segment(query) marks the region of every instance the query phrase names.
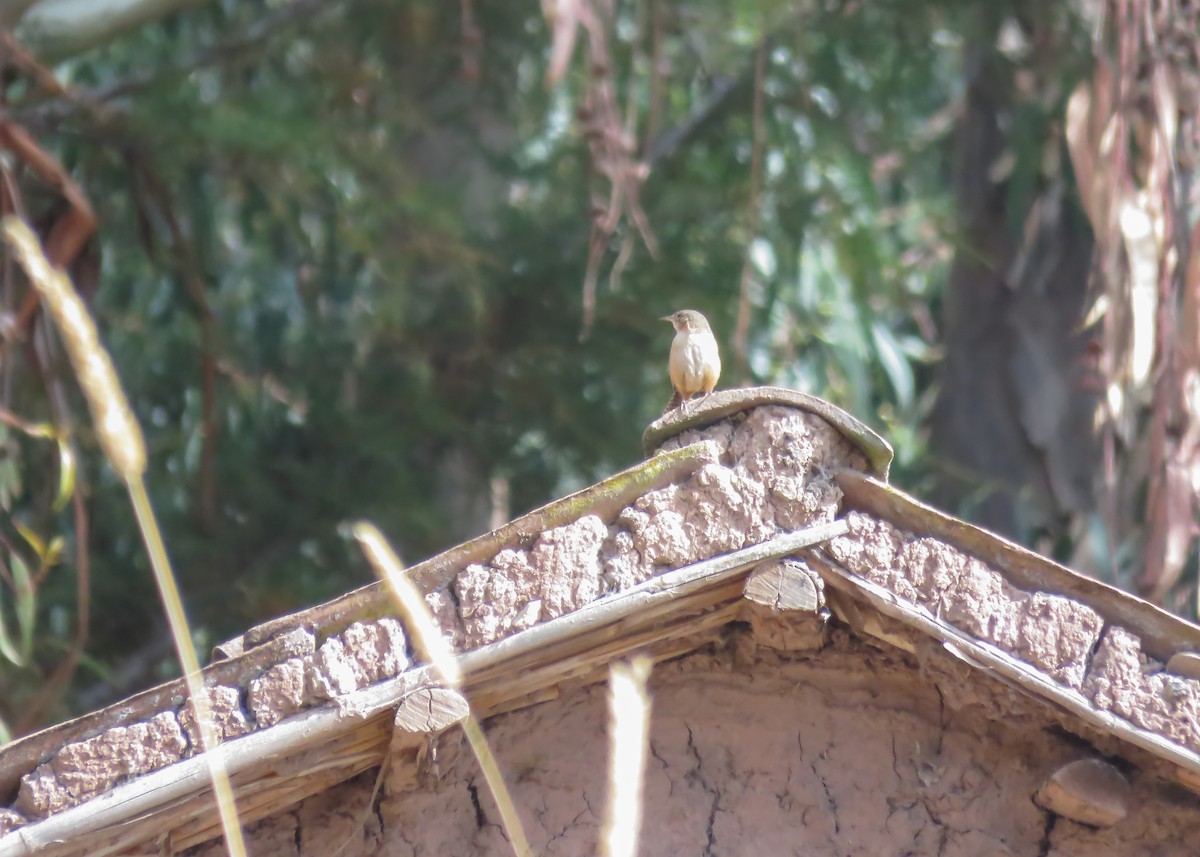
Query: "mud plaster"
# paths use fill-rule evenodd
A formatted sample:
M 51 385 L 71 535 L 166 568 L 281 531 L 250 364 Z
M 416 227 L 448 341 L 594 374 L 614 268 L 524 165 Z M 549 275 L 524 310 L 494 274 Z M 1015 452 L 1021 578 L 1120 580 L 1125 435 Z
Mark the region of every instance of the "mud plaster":
M 0 808 L 0 838 L 28 822 L 22 815 L 15 810 L 10 808 Z
M 448 587 L 426 598 L 440 623 L 460 650 L 477 647 L 584 606 L 607 593 L 626 588 L 664 571 L 835 517 L 841 495 L 829 472 L 842 466 L 867 467 L 856 447 L 819 417 L 791 408 L 767 405 L 667 440 L 664 451 L 704 440 L 716 440 L 723 453 L 687 479 L 645 494 L 607 522 L 592 514 L 542 533 L 528 547 L 502 551 L 488 563 L 471 565 Z M 406 640 L 398 622 L 390 619 L 356 624 L 324 640 L 316 650 L 273 666 L 241 687 L 216 687 L 210 695 L 225 739 L 273 725 L 298 712 L 398 674 L 409 665 Z M 162 712 L 146 722 L 110 729 L 88 740 L 65 745 L 52 760 L 22 778 L 17 809 L 36 819 L 63 810 L 120 783 L 189 756 L 196 741 L 189 713 Z
M 697 653 L 658 667 L 651 681 L 654 712 L 640 854 L 646 857 L 686 855 L 824 855 L 937 854 L 949 857 L 972 855 L 1192 855 L 1200 835 L 1200 801 L 1137 768 L 1127 771 L 1134 788 L 1128 817 L 1102 833 L 1051 815 L 1034 804 L 1030 797 L 1057 767 L 1090 752 L 1031 707 L 1013 708 L 1002 685 L 976 673 L 948 672 L 959 706 L 945 702 L 932 673 L 921 674 L 916 660 L 892 649 L 878 649 L 839 631 L 832 645 L 814 656 L 758 651 L 749 658 Z M 605 804 L 605 690 L 596 686 L 488 721 L 487 732 L 523 818 L 535 854 L 548 856 L 595 854 Z M 469 754 L 460 753 L 430 789 L 385 797 L 341 857 L 411 857 L 442 854 L 509 855 L 492 802 Z M 309 824 L 344 827 L 349 807 L 362 807 L 373 783 L 368 775 L 257 824 L 248 834 L 255 857 L 325 857 L 329 851 L 307 846 Z
M 188 749 L 188 741 L 173 711 L 156 714 L 146 722 L 110 729 L 97 737 L 64 746 L 50 762 L 44 763 L 21 780 L 15 808 L 29 817 L 41 817 L 68 807 L 100 794 L 121 782 L 181 760 Z
M 827 550 L 841 565 L 978 638 L 999 647 L 1088 698 L 1097 709 L 1106 710 L 1200 753 L 1200 681 L 1164 672 L 1164 665 L 1146 656 L 1136 635 L 1118 626 L 1107 626 L 1093 608 L 1058 594 L 1024 591 L 1007 582 L 1000 571 L 936 539 L 915 535 L 869 515 L 854 511 L 848 514 L 849 534 L 831 540 Z
M 1050 817 L 1029 798 L 1055 766 L 1088 749 L 1047 720 L 1044 710 L 977 673 L 922 657 L 922 683 L 911 658 L 854 643 L 842 632 L 838 644 L 815 655 L 691 656 L 659 669 L 655 677 L 656 720 L 643 854 L 835 854 L 924 852 L 945 854 L 1139 853 L 1154 845 L 1196 841 L 1195 799 L 1164 786 L 1145 769 L 1133 774 L 1137 803 L 1126 820 L 1103 836 L 1120 846 L 1100 851 L 1080 826 Z M 841 498 L 829 470 L 866 464 L 849 442 L 818 418 L 788 408 L 764 407 L 667 441 L 667 449 L 707 438 L 724 451 L 685 480 L 645 494 L 609 521 L 588 515 L 464 571 L 452 585 L 427 599 L 460 646 L 476 646 L 569 611 L 666 570 L 834 517 Z M 938 542 L 853 512 L 851 534 L 829 548 L 843 565 L 966 631 L 1005 649 L 1106 709 L 1195 749 L 1200 682 L 1164 673 L 1125 629 L 1104 626 L 1092 608 L 1054 594 L 1018 590 L 992 567 Z M 366 807 L 371 778 L 340 786 L 259 825 L 261 854 L 331 852 L 323 824 L 349 833 L 348 853 L 505 853 L 489 799 L 469 760 L 447 761 L 434 789 L 389 797 L 359 828 L 347 807 Z M 592 853 L 603 804 L 604 691 L 593 687 L 492 721 L 494 743 L 517 790 L 538 854 Z M 271 725 L 291 714 L 396 674 L 408 666 L 406 642 L 395 620 L 354 625 L 308 654 L 276 665 L 246 685 L 218 693 L 227 732 Z M 17 810 L 40 818 L 190 754 L 189 739 L 172 710 L 67 746 L 23 780 Z M 1110 736 L 1090 736 L 1107 752 L 1140 758 Z M 10 811 L 0 827 L 25 820 Z
M 1165 672 L 1163 664 L 1144 654 L 1138 637 L 1121 627 L 1113 626 L 1106 630 L 1092 663 L 1084 691 L 1096 708 L 1111 711 L 1141 727 L 1158 733 L 1196 752 L 1200 752 L 1200 682 Z
M 592 514 L 539 535 L 530 546 L 504 550 L 489 562 L 469 565 L 452 584 L 453 595 L 444 592 L 431 597 L 430 602 L 445 630 L 461 650 L 475 648 L 579 608 L 605 594 L 627 588 L 665 571 L 761 542 L 778 534 L 834 519 L 842 494 L 829 476 L 833 469 L 849 466 L 866 469 L 866 461 L 854 446 L 821 418 L 792 408 L 766 405 L 698 430 L 689 430 L 663 444 L 665 452 L 703 440 L 716 441 L 723 451 L 718 460 L 702 465 L 691 477 L 644 494 L 607 522 Z
M 208 690 L 215 721 L 224 740 L 273 724 L 298 711 L 399 674 L 409 666 L 406 638 L 398 620 L 391 617 L 371 622 L 357 622 L 327 640 L 314 652 L 277 664 L 249 681 L 246 688 L 219 685 Z M 51 760 L 21 778 L 15 809 L 29 818 L 42 818 L 88 800 L 124 782 L 159 769 L 191 755 L 199 744 L 190 708 L 162 712 L 140 723 L 108 729 L 93 737 L 64 745 Z
M 830 542 L 827 552 L 847 569 L 916 604 L 975 637 L 991 643 L 1041 670 L 1069 688 L 1079 689 L 1083 683 L 1091 654 L 1103 629 L 1103 621 L 1093 608 L 1058 594 L 1024 591 L 1010 584 L 999 571 L 937 539 L 918 536 L 858 511 L 846 516 L 851 532 Z

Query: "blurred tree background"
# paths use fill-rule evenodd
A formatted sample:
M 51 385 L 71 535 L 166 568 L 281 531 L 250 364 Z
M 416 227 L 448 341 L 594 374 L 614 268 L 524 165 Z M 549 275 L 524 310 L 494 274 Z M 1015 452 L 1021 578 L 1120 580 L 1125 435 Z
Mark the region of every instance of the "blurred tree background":
M 869 422 L 898 447 L 893 482 L 969 518 L 1179 610 L 1191 610 L 1196 586 L 1194 538 L 1200 373 L 1200 253 L 1195 252 L 1198 79 L 1197 2 L 1106 2 L 670 2 L 666 0 L 424 3 L 399 0 L 220 0 L 94 5 L 94 18 L 63 0 L 5 0 L 3 163 L 4 209 L 29 218 L 87 296 L 151 444 L 150 485 L 201 646 L 365 582 L 370 574 L 337 532 L 347 518 L 375 519 L 413 562 L 640 459 L 640 431 L 667 403 L 670 328 L 656 319 L 683 306 L 705 311 L 725 348 L 724 386 L 775 382 L 824 396 Z M 82 402 L 48 322 L 27 304 L 27 286 L 5 258 L 0 358 L 0 547 L 0 721 L 17 734 L 129 693 L 175 670 L 151 578 L 120 483 L 101 461 Z

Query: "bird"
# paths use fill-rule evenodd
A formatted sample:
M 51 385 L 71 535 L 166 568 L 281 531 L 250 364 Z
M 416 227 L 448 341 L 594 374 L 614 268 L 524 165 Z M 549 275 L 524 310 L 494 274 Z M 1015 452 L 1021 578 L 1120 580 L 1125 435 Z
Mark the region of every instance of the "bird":
M 660 319 L 672 323 L 676 332 L 670 351 L 669 372 L 674 391 L 666 411 L 679 407 L 686 411 L 686 404 L 695 394 L 702 393 L 705 399 L 715 387 L 720 376 L 721 364 L 718 345 L 707 320 L 703 314 L 695 310 L 686 309 L 677 311 Z

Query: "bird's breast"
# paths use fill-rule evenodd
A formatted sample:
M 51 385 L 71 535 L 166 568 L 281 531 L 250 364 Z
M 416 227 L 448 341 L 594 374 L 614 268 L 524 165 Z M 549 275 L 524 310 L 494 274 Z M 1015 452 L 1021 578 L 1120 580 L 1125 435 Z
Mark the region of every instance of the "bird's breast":
M 671 379 L 676 388 L 687 394 L 698 392 L 714 384 L 720 372 L 720 359 L 715 337 L 709 332 L 681 332 L 673 340 L 669 364 Z

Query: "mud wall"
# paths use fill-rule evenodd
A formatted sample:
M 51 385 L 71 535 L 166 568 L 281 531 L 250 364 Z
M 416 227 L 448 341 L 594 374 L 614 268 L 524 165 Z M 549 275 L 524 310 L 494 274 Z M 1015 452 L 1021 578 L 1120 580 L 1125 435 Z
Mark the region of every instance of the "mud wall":
M 641 854 L 647 857 L 686 855 L 971 855 L 1192 855 L 1200 838 L 1200 803 L 1193 795 L 1126 765 L 1133 792 L 1127 818 L 1102 832 L 1054 815 L 1036 806 L 1031 797 L 1055 768 L 1095 753 L 992 680 L 962 669 L 923 670 L 916 657 L 863 642 L 839 629 L 821 652 L 784 654 L 756 647 L 748 633 L 734 626 L 720 652 L 701 652 L 658 666 L 651 681 L 654 711 Z M 452 734 L 440 741 L 422 790 L 382 795 L 369 806 L 374 771 L 256 825 L 249 833 L 254 857 L 324 857 L 346 842 L 342 857 L 511 854 L 474 761 Z M 543 855 L 595 854 L 605 805 L 606 723 L 604 687 L 595 686 L 489 721 L 487 731 L 512 789 L 535 853 Z M 199 848 L 194 857 L 217 857 L 217 845 Z M 953 694 L 943 694 L 937 682 L 953 683 Z

